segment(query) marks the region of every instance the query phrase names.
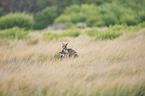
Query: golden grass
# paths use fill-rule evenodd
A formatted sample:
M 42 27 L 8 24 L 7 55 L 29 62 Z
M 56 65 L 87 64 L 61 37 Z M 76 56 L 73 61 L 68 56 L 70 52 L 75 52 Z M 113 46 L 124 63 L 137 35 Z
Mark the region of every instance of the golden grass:
M 145 92 L 145 29 L 137 33 L 130 34 L 121 37 L 114 40 L 101 40 L 95 41 L 90 38 L 86 36 L 82 35 L 76 38 L 72 38 L 68 37 L 60 38 L 58 40 L 44 41 L 39 38 L 39 42 L 35 44 L 31 45 L 30 41 L 28 40 L 10 41 L 1 39 L 0 42 L 5 42 L 0 44 L 0 95 L 13 96 L 129 96 L 141 96 L 145 95 L 144 90 Z M 54 57 L 57 52 L 61 50 L 61 42 L 67 42 L 69 43 L 68 47 L 75 49 L 78 53 L 79 57 L 75 59 L 68 59 L 60 60 Z

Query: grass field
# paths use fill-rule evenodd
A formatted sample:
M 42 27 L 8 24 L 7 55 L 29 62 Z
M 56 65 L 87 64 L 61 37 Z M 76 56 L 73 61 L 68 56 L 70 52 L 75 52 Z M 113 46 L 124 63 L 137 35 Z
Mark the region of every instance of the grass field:
M 42 33 L 36 35 L 35 39 L 14 40 L 0 39 L 0 96 L 145 96 L 145 29 L 143 29 L 138 32 L 127 34 L 115 39 L 111 40 L 95 40 L 83 34 L 82 34 L 77 37 L 66 37 L 50 40 L 45 40 L 41 39 Z M 68 47 L 72 48 L 78 52 L 79 57 L 75 59 L 64 59 L 62 60 L 58 59 L 57 53 L 61 50 L 61 46 L 62 42 L 66 43 L 67 42 L 69 43 Z

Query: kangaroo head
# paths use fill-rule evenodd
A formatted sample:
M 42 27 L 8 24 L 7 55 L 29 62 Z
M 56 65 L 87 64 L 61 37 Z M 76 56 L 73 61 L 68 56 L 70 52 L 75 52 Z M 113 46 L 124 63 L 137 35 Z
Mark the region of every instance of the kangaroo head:
M 63 42 L 62 44 L 62 49 L 64 50 L 68 49 L 67 48 L 68 43 L 64 44 Z

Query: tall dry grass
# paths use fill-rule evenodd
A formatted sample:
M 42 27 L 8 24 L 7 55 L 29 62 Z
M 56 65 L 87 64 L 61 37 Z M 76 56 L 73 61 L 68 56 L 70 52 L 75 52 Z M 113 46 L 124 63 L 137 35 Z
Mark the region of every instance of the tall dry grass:
M 72 38 L 68 37 L 60 38 L 57 40 L 44 41 L 39 38 L 39 42 L 35 44 L 31 44 L 29 40 L 9 41 L 0 39 L 0 95 L 9 96 L 144 96 L 145 94 L 145 29 L 139 32 L 131 34 L 126 35 L 114 40 L 101 40 L 95 41 L 90 38 L 86 36 L 81 35 L 76 38 Z M 60 60 L 55 57 L 56 53 L 61 50 L 61 42 L 67 42 L 69 43 L 68 47 L 75 49 L 78 53 L 79 57 L 75 59 L 68 59 Z

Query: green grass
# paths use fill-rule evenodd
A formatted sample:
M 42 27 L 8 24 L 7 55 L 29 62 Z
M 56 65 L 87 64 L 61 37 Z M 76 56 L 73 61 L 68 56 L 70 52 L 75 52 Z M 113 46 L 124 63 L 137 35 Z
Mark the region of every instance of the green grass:
M 63 37 L 76 37 L 80 35 L 80 34 L 84 34 L 84 33 L 88 35 L 88 36 L 96 39 L 96 40 L 100 39 L 104 40 L 105 39 L 114 39 L 118 37 L 124 35 L 122 34 L 127 34 L 132 32 L 136 32 L 143 28 L 145 28 L 145 22 L 141 23 L 135 26 L 120 25 L 116 25 L 107 27 L 107 29 L 103 31 L 99 31 L 98 29 L 93 29 L 82 32 L 81 31 L 83 30 L 79 29 L 70 29 L 63 32 L 59 33 L 45 32 L 42 37 L 44 39 L 48 39 L 52 40 L 53 39 L 57 39 Z
M 124 34 L 131 33 L 132 32 L 136 32 L 143 28 L 145 28 L 145 22 L 142 23 L 136 26 L 131 26 L 123 25 L 119 25 L 109 26 L 106 30 L 102 31 L 100 31 L 96 29 L 92 29 L 88 31 L 85 32 L 88 36 L 93 37 L 95 37 L 97 39 L 114 39 Z
M 75 29 L 76 30 L 70 30 L 60 33 L 54 33 L 48 32 L 43 34 L 42 38 L 45 39 L 57 39 L 63 37 L 76 37 L 80 35 L 82 33 L 80 31 Z
M 0 38 L 14 39 L 12 40 L 17 39 L 19 40 L 20 39 L 28 38 L 28 31 L 25 30 L 20 28 L 15 27 L 13 28 L 4 30 L 0 32 Z

